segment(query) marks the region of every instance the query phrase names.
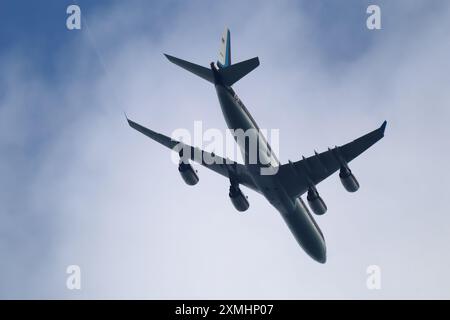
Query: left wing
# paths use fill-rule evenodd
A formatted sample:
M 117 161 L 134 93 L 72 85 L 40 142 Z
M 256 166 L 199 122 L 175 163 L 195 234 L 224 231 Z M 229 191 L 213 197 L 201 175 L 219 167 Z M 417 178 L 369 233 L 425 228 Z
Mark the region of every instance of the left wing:
M 357 157 L 382 138 L 383 138 L 386 125 L 386 120 L 382 125 L 377 129 L 347 144 L 340 146 L 321 153 L 315 153 L 315 155 L 296 162 L 291 162 L 280 166 L 278 174 L 282 183 L 287 190 L 290 196 L 295 197 L 299 196 L 306 192 L 311 184 L 316 185 L 341 168 L 343 162 L 348 163 Z
M 208 152 L 195 147 L 193 147 L 151 130 L 127 118 L 128 123 L 131 127 L 170 149 L 178 153 L 182 150 L 190 149 L 190 159 L 217 173 L 249 188 L 257 192 L 261 192 L 254 183 L 245 166 L 229 159 L 218 156 L 213 153 Z M 203 161 L 208 158 L 207 162 Z

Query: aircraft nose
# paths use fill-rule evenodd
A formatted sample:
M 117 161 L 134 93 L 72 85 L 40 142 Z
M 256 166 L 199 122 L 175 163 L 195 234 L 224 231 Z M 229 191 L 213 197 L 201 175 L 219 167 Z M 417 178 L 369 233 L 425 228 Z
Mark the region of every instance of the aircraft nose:
M 323 264 L 327 261 L 326 252 L 326 245 L 324 237 L 319 228 L 310 214 L 305 204 L 297 197 L 296 210 L 290 214 L 282 215 L 298 243 L 309 256 L 316 261 Z
M 305 250 L 311 258 L 318 262 L 323 264 L 325 263 L 327 259 L 326 252 L 326 246 L 324 242 L 325 241 L 317 241 L 316 243 L 312 244 L 309 246 L 304 247 Z
M 325 264 L 327 259 L 326 252 L 326 246 L 324 244 L 321 246 L 323 247 L 318 250 L 317 251 L 313 257 L 313 259 L 320 263 Z

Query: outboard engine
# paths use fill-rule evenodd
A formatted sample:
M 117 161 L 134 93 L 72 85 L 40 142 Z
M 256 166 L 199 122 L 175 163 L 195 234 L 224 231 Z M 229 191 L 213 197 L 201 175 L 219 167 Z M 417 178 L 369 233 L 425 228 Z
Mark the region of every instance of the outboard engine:
M 349 192 L 356 192 L 359 188 L 359 183 L 348 167 L 341 166 L 340 170 L 339 175 L 341 182 L 345 189 Z
M 244 195 L 238 186 L 231 185 L 229 191 L 229 196 L 233 205 L 238 211 L 242 212 L 246 211 L 249 207 L 249 203 L 246 196 Z
M 190 185 L 194 185 L 198 183 L 199 179 L 198 174 L 197 176 L 197 171 L 193 169 L 193 168 L 189 163 L 185 163 L 181 160 L 178 167 L 179 172 L 186 184 Z
M 308 189 L 307 198 L 309 206 L 316 215 L 322 215 L 327 212 L 327 207 L 325 203 L 321 197 L 320 196 L 317 190 L 314 186 L 313 186 Z

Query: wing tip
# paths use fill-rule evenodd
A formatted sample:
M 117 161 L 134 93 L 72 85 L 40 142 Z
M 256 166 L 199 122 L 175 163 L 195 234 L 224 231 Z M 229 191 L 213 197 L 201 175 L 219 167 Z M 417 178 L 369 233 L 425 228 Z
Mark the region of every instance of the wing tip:
M 129 126 L 132 127 L 133 127 L 134 122 L 128 118 L 127 114 L 126 113 L 125 111 L 124 114 L 124 115 L 126 119 Z
M 387 125 L 387 121 L 385 120 L 382 124 L 379 129 L 381 132 L 384 137 L 384 135 L 385 129 Z
M 171 62 L 174 62 L 175 58 L 175 57 L 165 53 L 162 54 Z

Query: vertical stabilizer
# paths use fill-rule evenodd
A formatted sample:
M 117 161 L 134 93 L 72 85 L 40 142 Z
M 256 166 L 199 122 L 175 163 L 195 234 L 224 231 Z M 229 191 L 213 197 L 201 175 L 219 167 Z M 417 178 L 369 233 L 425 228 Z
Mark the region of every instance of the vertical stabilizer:
M 230 36 L 230 32 L 228 28 L 225 28 L 224 32 L 221 38 L 221 42 L 220 46 L 219 57 L 217 64 L 219 68 L 225 68 L 231 65 L 231 47 L 230 40 L 231 42 Z

